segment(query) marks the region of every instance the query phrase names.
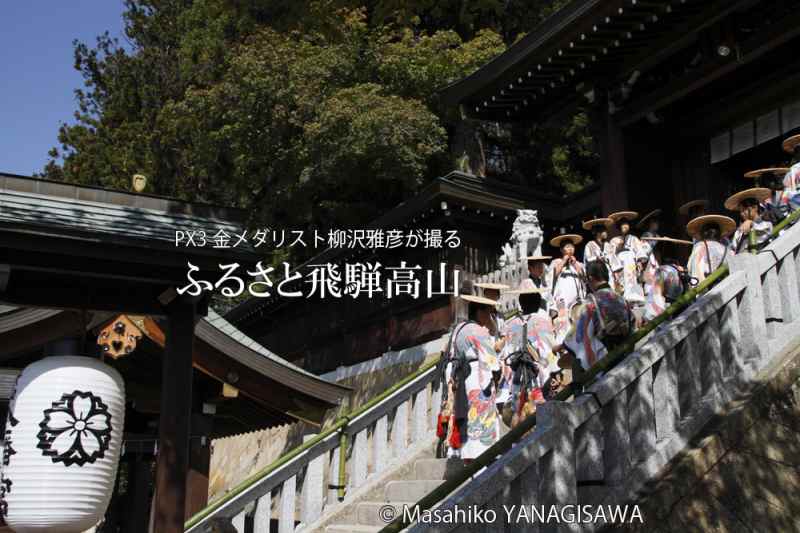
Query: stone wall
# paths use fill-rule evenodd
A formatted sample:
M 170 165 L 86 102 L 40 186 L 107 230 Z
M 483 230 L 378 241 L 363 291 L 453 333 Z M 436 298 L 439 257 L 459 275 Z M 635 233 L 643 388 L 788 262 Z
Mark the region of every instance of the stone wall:
M 650 533 L 684 531 L 800 531 L 800 499 L 796 496 L 800 485 L 800 349 L 796 349 L 774 375 L 766 375 L 766 382 L 750 394 L 736 400 L 692 441 L 689 448 L 673 460 L 659 477 L 648 485 L 639 501 L 644 519 L 643 525 L 607 528 L 603 531 L 638 531 Z
M 209 485 L 209 501 L 213 501 L 245 479 L 303 442 L 304 436 L 318 433 L 320 429 L 310 424 L 299 422 L 271 428 L 212 440 Z M 362 405 L 367 401 L 381 393 L 437 356 L 433 351 L 423 356 L 400 360 L 393 364 L 377 370 L 349 376 L 336 381 L 353 389 L 349 399 L 337 409 L 328 410 L 323 423 L 323 429 L 329 426 L 343 414 Z
M 226 492 L 251 475 L 274 461 L 291 448 L 302 443 L 303 435 L 316 432 L 315 427 L 299 422 L 257 431 L 212 440 L 209 481 L 209 501 L 212 501 Z

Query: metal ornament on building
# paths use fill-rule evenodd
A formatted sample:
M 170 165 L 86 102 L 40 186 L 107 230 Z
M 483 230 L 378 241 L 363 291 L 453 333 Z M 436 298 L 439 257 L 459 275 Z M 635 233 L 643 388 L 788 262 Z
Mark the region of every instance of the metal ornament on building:
M 113 492 L 122 441 L 125 409 L 124 381 L 116 370 L 95 359 L 78 356 L 50 356 L 33 363 L 24 369 L 19 378 L 14 396 L 9 407 L 0 488 L 1 499 L 0 508 L 7 525 L 17 533 L 52 531 L 63 533 L 79 533 L 92 528 L 103 518 Z
M 104 328 L 101 331 L 97 338 L 97 344 L 101 347 L 102 353 L 116 359 L 133 352 L 142 336 L 144 328 L 144 321 L 139 317 L 129 317 L 125 315 L 119 315 L 116 319 L 112 321 Z

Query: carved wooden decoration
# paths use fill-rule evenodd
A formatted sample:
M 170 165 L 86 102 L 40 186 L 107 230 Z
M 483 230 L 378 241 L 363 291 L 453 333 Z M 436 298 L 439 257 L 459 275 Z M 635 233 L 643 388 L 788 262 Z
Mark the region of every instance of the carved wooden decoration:
M 98 336 L 97 343 L 101 348 L 103 354 L 111 356 L 115 359 L 131 353 L 136 349 L 137 343 L 141 338 L 143 333 L 143 321 L 124 315 L 120 315 L 103 329 Z

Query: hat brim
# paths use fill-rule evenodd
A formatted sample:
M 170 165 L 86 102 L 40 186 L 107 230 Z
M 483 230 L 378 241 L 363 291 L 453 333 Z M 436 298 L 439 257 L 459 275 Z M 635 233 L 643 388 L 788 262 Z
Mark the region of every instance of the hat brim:
M 686 245 L 690 246 L 694 244 L 690 241 L 684 240 L 668 237 L 642 237 L 641 239 L 645 241 L 661 242 L 665 242 Z
M 662 212 L 662 209 L 655 209 L 649 213 L 644 216 L 637 224 L 637 228 L 642 228 L 649 220 L 654 218 L 660 216 Z
M 552 259 L 552 256 L 529 256 L 525 258 L 528 261 L 544 261 Z
M 477 283 L 473 283 L 473 286 L 486 290 L 486 289 L 495 290 L 505 290 L 510 288 L 511 286 L 503 284 L 488 282 L 479 282 Z
M 794 153 L 795 148 L 800 144 L 800 135 L 796 135 L 791 137 L 790 137 L 783 142 L 783 149 L 790 154 Z
M 584 230 L 591 230 L 596 226 L 601 225 L 607 228 L 613 226 L 614 222 L 611 218 L 597 218 L 583 222 L 582 226 Z
M 498 304 L 498 302 L 494 300 L 485 297 L 472 295 L 460 295 L 459 297 L 463 300 L 468 302 L 490 306 L 495 308 Z
M 616 224 L 622 221 L 632 221 L 636 219 L 639 215 L 639 213 L 634 211 L 622 211 L 610 214 L 606 217 L 610 219 Z
M 725 201 L 724 206 L 727 210 L 734 211 L 738 210 L 739 206 L 744 200 L 753 199 L 760 202 L 770 197 L 772 193 L 771 189 L 760 187 L 758 188 L 753 188 L 738 192 L 731 196 Z
M 678 212 L 682 215 L 688 215 L 690 210 L 695 207 L 702 206 L 704 210 L 708 204 L 707 200 L 697 199 L 699 200 L 693 200 L 686 203 L 679 207 Z
M 538 288 L 527 288 L 525 289 L 515 289 L 504 292 L 504 294 L 514 295 L 533 294 L 542 294 L 544 291 Z
M 688 234 L 693 237 L 697 237 L 704 226 L 711 224 L 717 224 L 720 228 L 722 236 L 728 236 L 736 229 L 736 223 L 732 218 L 722 215 L 702 215 L 691 220 L 687 225 L 686 229 Z
M 566 241 L 570 241 L 573 245 L 577 246 L 579 244 L 583 241 L 583 237 L 579 235 L 573 234 L 566 234 L 564 235 L 560 235 L 551 239 L 550 244 L 552 246 L 558 248 Z
M 745 173 L 744 176 L 746 178 L 759 178 L 768 175 L 781 176 L 781 177 L 790 171 L 790 169 L 785 167 L 777 167 L 775 168 L 767 168 L 755 170 Z

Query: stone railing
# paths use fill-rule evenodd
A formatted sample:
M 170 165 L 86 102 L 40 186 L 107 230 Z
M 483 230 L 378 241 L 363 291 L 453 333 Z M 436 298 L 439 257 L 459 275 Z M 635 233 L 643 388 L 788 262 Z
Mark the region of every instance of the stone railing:
M 350 501 L 348 496 L 371 478 L 404 461 L 414 450 L 412 443 L 431 441 L 434 436 L 441 394 L 436 365 L 428 364 L 346 417 L 341 418 L 328 430 L 311 438 L 298 447 L 244 481 L 189 520 L 185 530 L 193 533 L 219 531 L 243 533 L 270 531 L 270 520 L 277 519 L 279 533 L 294 532 L 298 521 L 302 530 L 305 524 L 312 524 L 333 506 Z
M 486 282 L 501 283 L 507 285 L 515 290 L 522 281 L 528 276 L 527 261 L 517 261 L 509 264 L 501 268 L 483 275 L 476 277 L 472 282 Z M 502 294 L 499 301 L 499 308 L 503 311 L 510 311 L 516 309 L 518 305 L 516 296 L 506 294 Z
M 728 400 L 751 385 L 755 374 L 800 340 L 800 227 L 798 223 L 757 255 L 744 254 L 729 258 L 729 275 L 687 308 L 681 315 L 658 328 L 618 365 L 588 387 L 571 402 L 552 401 L 538 407 L 535 429 L 441 503 L 437 511 L 477 508 L 496 511 L 497 522 L 493 528 L 501 530 L 505 517 L 503 505 L 533 505 L 547 513 L 548 506 L 620 504 L 631 500 L 646 481 L 658 473 Z M 417 524 L 410 531 L 467 531 L 465 524 Z M 526 524 L 524 531 L 572 531 L 576 526 L 552 521 L 548 524 Z M 591 530 L 596 526 L 581 523 L 581 530 Z

